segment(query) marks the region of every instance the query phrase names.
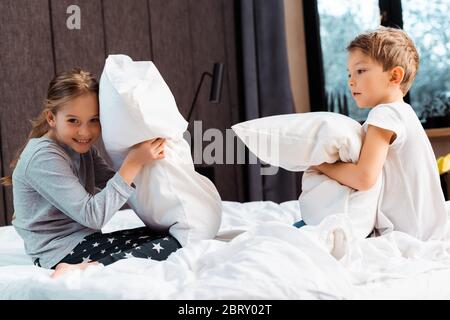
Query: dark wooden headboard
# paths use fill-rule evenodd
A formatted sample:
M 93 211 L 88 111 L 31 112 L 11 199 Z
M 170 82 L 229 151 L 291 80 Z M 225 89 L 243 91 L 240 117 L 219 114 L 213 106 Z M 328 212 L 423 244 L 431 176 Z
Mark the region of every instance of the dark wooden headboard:
M 235 15 L 236 1 L 224 0 L 71 0 L 1 0 L 0 5 L 0 99 L 1 117 L 0 122 L 1 150 L 0 165 L 2 175 L 11 173 L 9 166 L 16 149 L 23 143 L 30 129 L 29 120 L 39 114 L 49 81 L 55 73 L 78 66 L 94 72 L 99 78 L 107 54 L 124 53 L 136 60 L 152 60 L 155 64 L 171 89 L 181 112 L 186 115 L 202 72 L 211 71 L 214 62 L 221 62 L 225 64 L 222 97 L 219 106 L 208 103 L 209 85 L 202 86 L 193 117 L 203 121 L 203 129 L 216 128 L 223 131 L 240 121 L 240 103 L 238 84 Z M 205 170 L 215 177 L 216 186 L 224 200 L 244 201 L 243 165 L 213 165 L 213 170 Z M 9 224 L 14 210 L 11 187 L 1 187 L 0 198 L 0 225 Z M 66 11 L 71 4 L 80 7 L 81 28 L 72 30 L 67 27 L 66 22 L 70 15 Z

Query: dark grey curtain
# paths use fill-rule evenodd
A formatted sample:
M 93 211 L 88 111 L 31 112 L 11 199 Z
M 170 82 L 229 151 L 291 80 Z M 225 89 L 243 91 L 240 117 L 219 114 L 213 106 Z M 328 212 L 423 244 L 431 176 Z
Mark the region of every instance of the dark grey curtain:
M 309 91 L 310 105 L 311 111 L 335 111 L 329 109 L 326 97 L 324 72 L 322 51 L 320 33 L 320 23 L 317 0 L 303 0 L 303 12 L 307 60 Z
M 7 214 L 5 202 L 5 186 L 1 185 L 0 186 L 0 226 L 6 225 L 7 219 Z M 4 164 L 3 155 L 3 151 L 1 147 L 0 148 L 0 178 L 4 176 L 3 166 Z M 2 139 L 2 131 L 1 124 L 2 122 L 0 117 L 0 141 L 4 141 Z
M 246 120 L 269 116 L 294 112 L 293 100 L 290 85 L 285 33 L 284 8 L 283 1 L 261 0 L 240 0 L 240 25 L 242 45 L 243 87 L 244 92 L 245 114 Z M 276 175 L 261 175 L 260 169 L 261 165 L 248 165 L 248 175 L 247 179 L 248 197 L 250 201 L 263 200 L 270 200 L 276 202 L 291 200 L 298 198 L 297 174 L 280 169 Z

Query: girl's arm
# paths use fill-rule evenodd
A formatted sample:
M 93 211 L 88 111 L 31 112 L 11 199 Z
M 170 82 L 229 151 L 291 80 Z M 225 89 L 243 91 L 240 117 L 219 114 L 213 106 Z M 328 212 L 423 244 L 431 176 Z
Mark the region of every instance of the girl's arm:
M 66 153 L 55 148 L 43 147 L 32 156 L 27 165 L 24 173 L 27 184 L 39 194 L 39 196 L 45 198 L 49 204 L 80 224 L 92 229 L 97 230 L 101 229 L 124 204 L 135 190 L 117 173 L 108 181 L 104 189 L 94 195 L 86 191 L 85 187 L 80 183 L 79 179 L 74 173 L 70 164 L 71 160 Z
M 149 164 L 157 160 L 163 159 L 165 156 L 164 149 L 166 140 L 163 138 L 156 138 L 154 139 L 145 141 L 135 145 L 131 148 L 127 155 L 118 172 L 129 185 L 132 184 L 134 179 L 144 165 Z
M 369 125 L 357 164 L 339 162 L 331 164 L 326 163 L 313 167 L 326 175 L 342 184 L 357 190 L 368 190 L 375 184 L 381 172 L 383 166 L 386 159 L 389 145 L 395 138 L 395 132 L 370 125 Z
M 131 186 L 135 178 L 138 174 L 142 167 L 142 164 L 134 162 L 128 158 L 126 158 L 123 163 L 118 172 L 129 185 Z
M 24 174 L 29 186 L 42 196 L 53 206 L 72 219 L 89 228 L 99 231 L 125 203 L 135 191 L 131 186 L 133 180 L 143 166 L 156 160 L 164 158 L 164 139 L 154 139 L 142 142 L 131 148 L 124 162 L 119 170 L 106 184 L 105 188 L 94 195 L 87 192 L 85 188 L 74 173 L 70 164 L 70 159 L 66 153 L 61 150 L 49 147 L 44 147 L 38 150 L 31 158 L 26 166 Z

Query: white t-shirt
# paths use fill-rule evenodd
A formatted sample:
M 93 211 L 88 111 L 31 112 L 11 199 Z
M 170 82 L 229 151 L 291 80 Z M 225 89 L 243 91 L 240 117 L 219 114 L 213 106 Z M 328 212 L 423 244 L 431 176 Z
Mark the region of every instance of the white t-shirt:
M 375 107 L 370 111 L 367 119 L 363 125 L 363 134 L 367 133 L 368 124 L 389 130 L 396 133 L 396 137 L 389 147 L 387 157 L 382 170 L 383 183 L 378 204 L 377 217 L 375 229 L 380 235 L 394 230 L 404 232 L 422 240 L 439 239 L 445 237 L 447 216 L 445 205 L 445 200 L 442 190 L 435 156 L 429 140 L 415 112 L 409 104 L 401 102 L 387 104 L 382 104 Z

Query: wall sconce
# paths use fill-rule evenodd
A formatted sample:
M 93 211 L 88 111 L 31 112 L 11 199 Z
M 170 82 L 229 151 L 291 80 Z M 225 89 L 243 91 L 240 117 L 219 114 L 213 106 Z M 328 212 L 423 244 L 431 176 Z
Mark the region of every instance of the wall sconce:
M 212 74 L 208 72 L 204 72 L 201 77 L 200 81 L 197 87 L 195 95 L 190 107 L 187 118 L 188 123 L 190 123 L 191 118 L 200 89 L 205 77 L 208 76 L 212 78 L 212 82 L 211 87 L 209 99 L 210 102 L 216 104 L 220 103 L 221 94 L 222 88 L 223 77 L 223 73 L 224 63 L 214 63 L 213 70 Z M 195 165 L 195 170 L 199 173 L 205 176 L 215 183 L 215 171 L 214 167 L 210 166 L 199 165 Z
M 200 89 L 205 77 L 208 76 L 212 78 L 211 89 L 209 99 L 210 102 L 216 104 L 220 103 L 221 94 L 222 88 L 223 77 L 223 73 L 224 63 L 214 63 L 213 69 L 213 73 L 205 72 L 202 75 L 199 83 L 193 100 L 190 107 L 187 118 L 188 122 L 190 121 Z

